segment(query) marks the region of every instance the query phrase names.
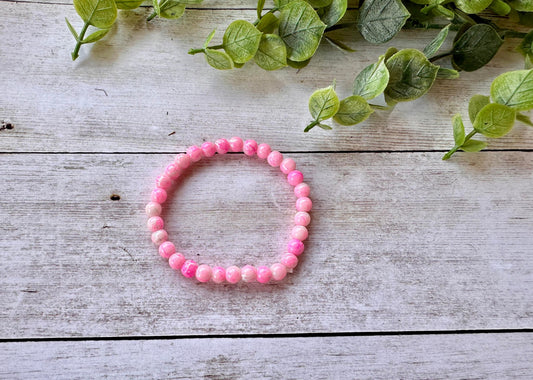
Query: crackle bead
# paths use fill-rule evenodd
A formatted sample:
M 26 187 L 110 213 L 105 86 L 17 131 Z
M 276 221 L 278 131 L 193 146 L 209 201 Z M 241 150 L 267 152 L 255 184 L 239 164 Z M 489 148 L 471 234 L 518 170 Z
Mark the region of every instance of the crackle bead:
M 218 139 L 215 141 L 216 151 L 219 154 L 226 154 L 230 149 L 230 145 L 228 141 L 226 139 L 222 138 L 223 139 Z
M 165 170 L 165 173 L 170 179 L 175 180 L 181 175 L 182 171 L 179 166 L 175 163 L 172 163 L 168 165 Z
M 156 178 L 156 187 L 166 190 L 170 189 L 173 183 L 171 178 L 166 175 L 161 175 Z
M 257 282 L 264 284 L 269 283 L 272 278 L 272 272 L 270 268 L 266 266 L 259 266 L 257 269 Z
M 303 175 L 300 171 L 296 170 L 292 170 L 294 171 L 289 172 L 287 176 L 288 183 L 293 186 L 295 186 L 303 182 Z
M 284 174 L 288 174 L 296 168 L 296 164 L 294 160 L 291 158 L 287 158 L 283 160 L 280 165 L 280 169 Z
M 212 269 L 209 265 L 205 264 L 202 264 L 198 266 L 198 267 L 195 274 L 197 280 L 200 282 L 204 283 L 210 281 L 212 277 Z
M 295 225 L 299 225 L 306 226 L 310 223 L 311 219 L 310 215 L 306 212 L 302 211 L 300 211 L 295 214 L 294 221 Z
M 230 148 L 232 152 L 241 152 L 243 148 L 243 140 L 239 137 L 233 137 L 229 139 Z
M 159 216 L 152 216 L 154 217 L 150 217 L 147 222 L 147 226 L 150 231 L 153 232 L 160 230 L 164 228 L 164 223 L 163 219 Z
M 279 167 L 280 165 L 283 160 L 283 155 L 278 151 L 272 151 L 267 157 L 267 161 L 270 166 L 275 167 Z
M 239 267 L 235 266 L 231 266 L 226 269 L 226 279 L 229 283 L 234 284 L 238 283 L 241 279 L 241 270 Z
M 168 234 L 166 230 L 162 229 L 154 232 L 152 232 L 151 239 L 154 244 L 158 246 L 162 244 L 164 242 L 168 240 Z
M 294 269 L 297 266 L 298 262 L 298 258 L 294 254 L 288 253 L 285 253 L 282 257 L 281 256 L 280 263 L 290 269 Z
M 163 189 L 159 188 L 155 188 L 152 192 L 151 194 L 151 198 L 152 202 L 155 202 L 160 204 L 165 202 L 167 198 L 167 192 Z
M 298 198 L 296 202 L 296 207 L 297 211 L 309 212 L 312 208 L 312 202 L 310 198 L 306 197 L 300 197 L 302 198 Z
M 306 240 L 308 236 L 308 231 L 306 227 L 299 225 L 295 225 L 297 226 L 294 226 L 291 232 L 291 236 L 294 240 L 295 239 L 302 241 Z
M 189 155 L 185 154 L 178 154 L 175 159 L 175 164 L 177 164 L 180 169 L 185 169 L 189 167 L 191 163 L 191 158 Z
M 241 270 L 241 276 L 243 281 L 246 282 L 252 282 L 256 281 L 257 275 L 257 269 L 253 266 L 249 265 L 245 265 Z
M 261 159 L 266 159 L 271 152 L 271 148 L 268 144 L 262 143 L 263 144 L 259 144 L 257 148 L 257 156 Z
M 169 258 L 175 253 L 176 253 L 176 249 L 174 244 L 173 243 L 169 241 L 165 241 L 160 245 L 158 250 L 160 255 L 164 258 L 168 259 Z
M 197 269 L 198 268 L 198 264 L 193 260 L 186 260 L 181 268 L 181 272 L 185 277 L 190 278 L 194 277 Z
M 303 253 L 305 248 L 304 244 L 301 240 L 297 239 L 292 239 L 288 242 L 287 246 L 287 250 L 288 252 L 297 256 Z
M 162 211 L 162 207 L 159 203 L 155 202 L 150 202 L 146 205 L 145 210 L 145 212 L 148 217 L 157 216 L 159 216 L 160 215 Z
M 173 253 L 169 258 L 169 265 L 172 269 L 177 270 L 181 270 L 181 269 L 183 265 L 186 260 L 183 254 L 179 253 Z
M 186 151 L 187 155 L 189 155 L 192 161 L 192 162 L 196 162 L 200 161 L 203 155 L 203 152 L 201 148 L 197 146 L 190 146 Z
M 310 188 L 308 184 L 303 182 L 295 186 L 294 190 L 294 194 L 295 194 L 297 198 L 308 197 L 310 193 Z
M 278 281 L 282 280 L 286 277 L 287 271 L 287 269 L 283 264 L 279 263 L 273 263 L 270 268 L 272 275 L 272 279 L 276 281 Z
M 204 142 L 201 146 L 202 151 L 204 156 L 207 157 L 211 157 L 215 155 L 217 149 L 214 143 L 210 142 Z
M 248 156 L 252 156 L 256 154 L 258 146 L 257 142 L 254 140 L 246 140 L 243 145 L 243 153 Z
M 213 282 L 218 284 L 223 283 L 226 279 L 226 271 L 223 267 L 217 266 L 212 268 L 212 280 Z

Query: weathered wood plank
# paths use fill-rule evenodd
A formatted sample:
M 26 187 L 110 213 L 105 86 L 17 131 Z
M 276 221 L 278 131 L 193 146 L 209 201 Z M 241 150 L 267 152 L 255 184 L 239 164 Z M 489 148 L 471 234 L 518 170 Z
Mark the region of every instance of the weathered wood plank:
M 476 155 L 459 154 L 460 159 L 444 164 L 437 153 L 355 154 L 294 154 L 312 188 L 315 207 L 306 254 L 296 272 L 281 284 L 270 286 L 219 286 L 201 285 L 176 275 L 157 255 L 144 225 L 143 207 L 158 171 L 171 159 L 171 155 L 149 154 L 3 154 L 0 169 L 0 219 L 2 223 L 0 238 L 0 337 L 110 336 L 125 335 L 328 332 L 333 331 L 430 330 L 532 327 L 533 317 L 533 192 L 533 152 L 489 152 Z M 184 252 L 210 264 L 270 263 L 282 251 L 288 235 L 294 197 L 278 172 L 264 164 L 232 154 L 200 167 L 175 190 L 167 220 L 168 231 Z M 121 195 L 121 201 L 110 201 L 112 192 Z
M 501 72 L 522 67 L 522 56 L 512 52 L 513 43 L 508 41 L 490 66 L 474 73 L 463 73 L 461 81 L 440 81 L 424 99 L 400 105 L 391 113 L 376 115 L 359 127 L 349 128 L 339 127 L 333 132 L 314 130 L 308 134 L 301 132 L 309 119 L 307 104 L 309 95 L 317 88 L 327 86 L 336 77 L 340 96 L 348 96 L 355 74 L 385 51 L 386 47 L 366 44 L 354 33 L 348 36 L 358 53 L 346 54 L 324 43 L 310 65 L 299 72 L 289 69 L 267 73 L 251 63 L 238 71 L 220 72 L 209 67 L 201 56 L 187 56 L 187 49 L 200 46 L 213 27 L 218 30 L 214 42 L 219 41 L 226 26 L 235 18 L 255 19 L 255 11 L 198 10 L 189 12 L 180 20 L 174 22 L 160 21 L 148 24 L 144 21 L 150 9 L 121 13 L 118 24 L 105 39 L 90 47 L 83 47 L 80 59 L 73 63 L 69 56 L 75 42 L 63 22 L 66 15 L 79 27 L 78 19 L 72 7 L 56 5 L 0 2 L 0 18 L 2 67 L 0 81 L 3 85 L 0 101 L 0 119 L 11 118 L 16 128 L 0 132 L 0 152 L 35 151 L 42 152 L 86 151 L 125 152 L 166 152 L 184 148 L 186 142 L 214 138 L 222 135 L 241 134 L 266 139 L 285 151 L 378 150 L 443 150 L 453 146 L 450 118 L 456 112 L 466 113 L 468 98 L 477 93 L 488 93 L 490 81 Z M 491 148 L 533 149 L 533 129 L 519 126 L 503 139 L 491 141 Z M 389 44 L 399 47 L 422 47 L 435 36 L 436 31 L 406 31 Z
M 533 354 L 531 334 L 519 334 L 388 336 L 304 338 L 213 339 L 53 342 L 0 343 L 0 376 L 11 379 L 44 378 L 67 379 L 82 379 L 106 376 L 150 379 L 171 378 L 187 379 L 194 378 L 225 379 L 273 378 L 294 379 L 310 378 L 323 379 L 386 379 L 397 378 L 420 379 L 472 378 L 493 379 L 530 379 L 533 372 L 533 365 L 530 359 Z

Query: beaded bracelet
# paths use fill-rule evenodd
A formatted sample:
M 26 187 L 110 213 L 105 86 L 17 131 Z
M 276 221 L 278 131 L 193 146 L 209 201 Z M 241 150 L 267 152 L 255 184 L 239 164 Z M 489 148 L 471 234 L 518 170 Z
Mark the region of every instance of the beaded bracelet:
M 148 228 L 152 233 L 151 238 L 153 243 L 158 246 L 159 254 L 168 261 L 171 268 L 180 271 L 185 277 L 194 278 L 203 283 L 211 281 L 218 284 L 226 282 L 234 284 L 240 281 L 251 282 L 268 283 L 272 280 L 279 281 L 285 278 L 287 272 L 292 272 L 298 262 L 298 256 L 304 252 L 304 242 L 308 236 L 307 226 L 311 219 L 308 213 L 312 207 L 312 202 L 309 198 L 310 188 L 303 180 L 303 174 L 296 167 L 294 160 L 290 158 L 284 158 L 280 152 L 271 150 L 269 144 L 258 144 L 253 140 L 244 141 L 237 136 L 230 139 L 219 139 L 214 142 L 204 142 L 201 147 L 192 146 L 187 149 L 185 154 L 178 154 L 173 162 L 166 167 L 165 172 L 156 179 L 156 187 L 151 194 L 151 201 L 146 206 L 146 213 L 149 218 L 147 224 Z M 290 240 L 287 245 L 287 251 L 281 257 L 279 261 L 270 266 L 258 266 L 246 265 L 241 268 L 237 266 L 230 266 L 226 268 L 219 266 L 212 267 L 206 264 L 197 264 L 194 260 L 186 259 L 182 253 L 177 252 L 174 244 L 168 240 L 168 234 L 164 227 L 164 222 L 161 216 L 162 208 L 161 204 L 167 200 L 167 191 L 171 189 L 174 181 L 193 163 L 205 158 L 212 157 L 216 154 L 223 154 L 230 152 L 242 152 L 247 156 L 254 156 L 267 161 L 270 166 L 279 168 L 286 175 L 288 183 L 293 186 L 296 197 L 296 212 Z

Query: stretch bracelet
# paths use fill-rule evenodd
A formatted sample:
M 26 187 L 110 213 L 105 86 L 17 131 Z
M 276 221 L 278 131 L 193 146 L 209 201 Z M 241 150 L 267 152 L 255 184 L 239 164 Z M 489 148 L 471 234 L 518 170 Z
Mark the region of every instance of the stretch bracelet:
M 200 147 L 194 146 L 189 147 L 184 154 L 178 154 L 173 162 L 167 166 L 163 174 L 156 178 L 156 187 L 151 194 L 151 201 L 146 206 L 146 213 L 149 218 L 147 224 L 148 228 L 151 232 L 151 240 L 158 248 L 159 254 L 168 261 L 170 267 L 188 278 L 196 278 L 199 282 L 228 283 L 234 284 L 240 281 L 266 283 L 283 280 L 288 272 L 292 272 L 298 263 L 298 256 L 304 252 L 304 242 L 308 236 L 307 226 L 311 219 L 309 213 L 312 207 L 312 202 L 309 196 L 310 188 L 303 180 L 303 174 L 296 167 L 295 161 L 290 158 L 286 158 L 278 151 L 272 151 L 268 144 L 259 144 L 253 140 L 244 141 L 238 137 L 233 137 L 228 140 L 224 139 L 219 139 L 214 142 L 205 142 Z M 296 197 L 296 211 L 294 221 L 286 251 L 281 256 L 279 261 L 270 266 L 260 266 L 246 265 L 242 267 L 235 266 L 223 267 L 197 263 L 191 259 L 186 259 L 184 254 L 176 251 L 176 247 L 168 238 L 168 234 L 164 227 L 164 222 L 161 216 L 163 203 L 167 200 L 167 193 L 186 169 L 203 158 L 207 158 L 228 152 L 242 152 L 247 156 L 256 156 L 260 159 L 265 160 L 271 167 L 278 167 L 287 177 L 288 183 L 293 186 Z

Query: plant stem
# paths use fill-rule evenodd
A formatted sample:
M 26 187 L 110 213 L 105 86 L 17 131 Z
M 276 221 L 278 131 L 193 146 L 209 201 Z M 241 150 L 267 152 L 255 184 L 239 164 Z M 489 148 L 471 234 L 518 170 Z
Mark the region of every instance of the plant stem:
M 461 146 L 472 138 L 477 132 L 478 131 L 472 130 L 465 138 L 464 142 L 460 146 L 456 145 L 442 157 L 442 160 L 448 160 L 457 150 L 461 148 Z
M 74 50 L 71 55 L 73 61 L 77 59 L 79 56 L 79 51 L 82 44 L 82 42 L 84 38 L 84 36 L 89 26 L 89 22 L 85 22 L 85 23 L 82 29 L 79 34 L 79 37 L 77 38 L 77 42 Z
M 305 128 L 304 132 L 307 132 L 320 123 L 316 120 L 312 122 Z
M 350 22 L 346 23 L 336 24 L 330 27 L 325 29 L 324 33 L 330 32 L 336 30 L 343 29 L 356 26 L 358 24 L 355 22 Z
M 193 55 L 200 53 L 204 53 L 205 51 L 205 49 L 209 49 L 214 50 L 223 49 L 224 46 L 221 44 L 219 45 L 209 46 L 205 48 L 190 49 L 188 52 L 188 54 Z
M 151 20 L 157 16 L 157 12 L 156 11 L 152 11 L 154 12 L 147 18 L 147 22 L 151 21 Z
M 453 50 L 450 50 L 450 51 L 439 54 L 430 58 L 429 60 L 430 62 L 434 62 L 445 57 L 449 56 L 453 54 Z

